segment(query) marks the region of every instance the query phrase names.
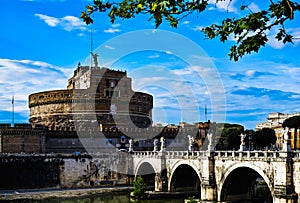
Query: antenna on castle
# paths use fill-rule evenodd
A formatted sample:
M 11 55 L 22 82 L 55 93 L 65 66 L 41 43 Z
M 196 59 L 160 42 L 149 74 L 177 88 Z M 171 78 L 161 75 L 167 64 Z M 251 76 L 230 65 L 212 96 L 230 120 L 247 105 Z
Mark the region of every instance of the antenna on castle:
M 91 62 L 90 66 L 92 69 L 93 61 L 93 29 L 91 26 L 91 41 L 90 48 L 91 58 Z
M 14 94 L 12 97 L 12 120 L 11 127 L 14 127 Z
M 207 121 L 207 106 L 205 104 L 205 121 Z

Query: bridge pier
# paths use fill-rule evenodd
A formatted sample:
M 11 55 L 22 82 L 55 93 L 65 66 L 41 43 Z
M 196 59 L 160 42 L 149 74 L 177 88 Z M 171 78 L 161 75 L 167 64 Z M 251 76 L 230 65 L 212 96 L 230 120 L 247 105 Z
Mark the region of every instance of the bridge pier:
M 155 176 L 155 191 L 164 192 L 168 191 L 168 179 L 164 177 L 165 176 L 161 173 L 156 173 Z
M 159 191 L 157 192 L 163 191 L 163 187 L 161 186 L 163 186 L 162 181 L 160 177 L 160 173 L 156 173 L 155 176 L 155 191 Z
M 201 196 L 201 200 L 205 200 L 212 201 L 217 199 L 217 190 L 215 176 L 215 166 L 214 153 L 212 152 L 207 152 L 207 156 L 203 159 L 202 164 L 202 169 Z
M 201 200 L 204 200 L 213 201 L 217 199 L 217 189 L 215 185 L 203 184 L 201 184 Z
M 273 203 L 296 203 L 297 201 L 298 200 L 292 197 L 286 198 L 274 197 L 273 199 Z
M 276 203 L 292 203 L 297 202 L 297 196 L 295 192 L 294 185 L 293 174 L 294 176 L 294 164 L 292 159 L 287 156 L 284 156 L 283 160 L 276 163 L 276 169 L 274 175 L 274 189 L 273 202 Z

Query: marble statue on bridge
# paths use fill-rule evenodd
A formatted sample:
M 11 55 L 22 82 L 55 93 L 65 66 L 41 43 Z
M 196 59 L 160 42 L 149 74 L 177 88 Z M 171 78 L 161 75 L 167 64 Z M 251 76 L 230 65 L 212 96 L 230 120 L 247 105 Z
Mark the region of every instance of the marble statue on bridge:
M 158 140 L 156 139 L 154 139 L 153 143 L 154 147 L 153 152 L 159 151 L 158 150 Z
M 160 152 L 161 150 L 161 152 L 165 151 L 165 138 L 163 137 L 160 138 L 161 146 Z
M 240 134 L 241 141 L 240 146 L 239 152 L 240 151 L 245 151 L 245 139 L 246 135 L 244 134 Z
M 207 135 L 208 141 L 208 147 L 207 151 L 211 152 L 214 151 L 213 140 L 213 134 L 212 133 L 208 133 Z
M 282 146 L 282 151 L 291 151 L 291 149 L 288 142 L 289 138 L 288 132 L 289 134 L 289 128 L 287 127 L 285 127 L 282 131 L 281 139 L 282 143 L 281 142 Z
M 188 147 L 188 151 L 192 151 L 193 150 L 193 146 L 194 138 L 190 135 L 186 136 L 188 137 L 188 141 L 189 143 Z
M 133 140 L 131 138 L 129 141 L 129 145 L 128 152 L 133 152 Z

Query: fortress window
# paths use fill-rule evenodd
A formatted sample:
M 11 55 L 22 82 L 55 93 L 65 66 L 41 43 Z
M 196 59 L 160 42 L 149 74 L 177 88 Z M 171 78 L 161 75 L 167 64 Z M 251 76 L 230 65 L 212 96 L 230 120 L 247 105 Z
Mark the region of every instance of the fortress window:
M 38 97 L 40 98 L 38 99 L 44 99 L 44 96 L 42 95 Z
M 115 82 L 113 80 L 110 84 L 110 87 L 113 88 L 115 87 Z
M 124 134 L 123 136 L 122 134 L 120 142 L 123 143 L 127 142 L 126 141 Z
M 109 90 L 105 90 L 104 93 L 104 97 L 109 97 Z

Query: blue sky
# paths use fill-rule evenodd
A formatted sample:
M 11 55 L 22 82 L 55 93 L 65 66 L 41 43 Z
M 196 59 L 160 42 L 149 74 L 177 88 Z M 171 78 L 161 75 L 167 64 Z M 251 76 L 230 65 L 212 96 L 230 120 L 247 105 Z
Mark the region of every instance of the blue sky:
M 241 1 L 233 0 L 229 6 L 227 2 L 215 5 L 211 4 L 205 13 L 192 15 L 181 21 L 177 29 L 171 27 L 166 23 L 162 24 L 158 30 L 151 32 L 163 37 L 158 41 L 144 41 L 136 52 L 123 54 L 121 58 L 115 59 L 117 50 L 131 50 L 135 35 L 143 40 L 145 36 L 140 36 L 141 30 L 154 28 L 154 22 L 147 20 L 149 16 L 138 16 L 134 19 L 124 21 L 118 20 L 112 25 L 105 14 L 95 14 L 95 23 L 91 26 L 86 26 L 79 17 L 81 12 L 90 1 L 84 0 L 1 0 L 0 5 L 1 16 L 0 21 L 2 28 L 0 34 L 0 122 L 10 123 L 11 119 L 11 97 L 15 96 L 15 120 L 20 123 L 28 122 L 29 112 L 27 100 L 29 94 L 42 91 L 66 88 L 67 82 L 79 62 L 84 63 L 89 55 L 91 47 L 90 33 L 93 29 L 93 47 L 100 56 L 99 61 L 101 66 L 107 65 L 115 69 L 127 70 L 129 76 L 133 78 L 133 86 L 135 91 L 145 91 L 153 94 L 155 101 L 154 122 L 169 123 L 205 121 L 204 108 L 208 109 L 208 119 L 219 121 L 213 114 L 218 112 L 213 104 L 217 100 L 213 96 L 215 90 L 209 87 L 210 82 L 220 80 L 216 89 L 224 91 L 224 98 L 222 106 L 223 121 L 233 123 L 239 123 L 248 128 L 255 128 L 255 124 L 265 121 L 268 113 L 273 112 L 293 113 L 300 112 L 299 100 L 300 96 L 299 84 L 300 80 L 300 48 L 298 40 L 293 44 L 284 45 L 274 40 L 274 32 L 269 32 L 270 40 L 266 47 L 261 49 L 258 53 L 243 57 L 239 62 L 230 61 L 227 55 L 232 41 L 221 43 L 217 40 L 207 40 L 199 30 L 203 26 L 219 22 L 222 18 L 242 15 L 244 11 L 239 10 L 240 4 L 246 4 L 254 11 L 267 7 L 259 1 Z M 181 53 L 188 45 L 170 41 L 166 49 L 161 49 L 159 45 L 169 39 L 164 31 L 169 31 L 171 36 L 183 41 L 188 40 L 202 50 L 200 54 L 188 55 L 189 51 Z M 299 13 L 293 21 L 287 25 L 288 31 L 300 38 L 300 26 Z M 220 77 L 214 78 L 208 75 L 207 70 L 217 72 Z M 132 36 L 133 41 L 129 40 L 125 41 L 127 36 Z M 151 50 L 145 48 L 150 45 L 154 45 Z M 114 63 L 109 60 L 114 57 Z

